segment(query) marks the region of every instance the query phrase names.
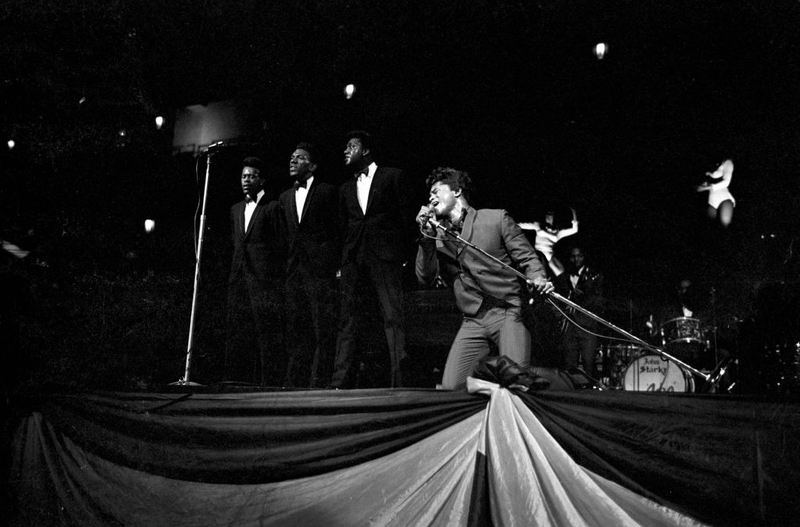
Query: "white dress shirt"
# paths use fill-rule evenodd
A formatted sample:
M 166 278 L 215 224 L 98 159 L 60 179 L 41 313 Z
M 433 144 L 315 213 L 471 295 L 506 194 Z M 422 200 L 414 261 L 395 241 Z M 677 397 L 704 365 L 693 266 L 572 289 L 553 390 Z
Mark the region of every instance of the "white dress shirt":
M 301 222 L 304 205 L 310 188 L 315 177 L 311 176 L 306 180 L 306 187 L 299 186 L 295 191 L 295 201 L 297 210 L 298 222 L 299 223 Z
M 369 173 L 360 175 L 357 180 L 357 190 L 358 200 L 363 213 L 366 214 L 370 189 L 375 174 L 378 166 L 373 161 L 367 168 Z
M 249 224 L 258 202 L 263 196 L 265 192 L 264 190 L 260 190 L 255 199 L 255 200 L 246 197 L 246 201 L 244 217 L 245 221 L 245 233 L 250 225 Z
M 585 266 L 580 268 L 577 272 L 577 274 L 571 274 L 570 277 L 573 289 L 575 288 L 580 278 L 581 273 L 582 273 Z

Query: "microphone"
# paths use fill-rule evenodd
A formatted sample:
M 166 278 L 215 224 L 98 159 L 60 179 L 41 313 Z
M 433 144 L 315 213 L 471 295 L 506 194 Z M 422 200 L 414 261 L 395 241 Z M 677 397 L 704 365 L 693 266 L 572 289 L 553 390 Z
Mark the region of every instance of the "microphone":
M 224 141 L 220 140 L 220 141 L 215 142 L 208 145 L 207 150 L 209 151 L 221 148 L 222 147 L 227 145 Z

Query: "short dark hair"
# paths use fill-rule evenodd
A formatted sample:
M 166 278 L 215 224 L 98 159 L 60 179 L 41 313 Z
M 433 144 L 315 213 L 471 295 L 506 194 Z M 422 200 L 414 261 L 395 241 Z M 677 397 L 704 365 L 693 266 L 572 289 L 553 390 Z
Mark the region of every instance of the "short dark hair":
M 250 167 L 259 170 L 259 173 L 263 172 L 263 167 L 264 165 L 261 159 L 257 157 L 249 156 L 251 157 L 246 157 L 243 161 L 242 167 Z
M 345 140 L 348 142 L 352 139 L 358 139 L 361 144 L 363 149 L 372 149 L 372 138 L 370 134 L 366 131 L 362 130 L 355 130 L 348 133 Z
M 468 199 L 472 191 L 472 180 L 467 172 L 447 167 L 438 167 L 427 177 L 426 182 L 428 189 L 437 183 L 445 184 L 453 191 L 461 190 L 465 199 Z
M 314 143 L 308 142 L 301 142 L 296 145 L 295 150 L 304 150 L 308 152 L 309 156 L 309 161 L 313 163 L 318 163 L 318 153 L 317 148 Z

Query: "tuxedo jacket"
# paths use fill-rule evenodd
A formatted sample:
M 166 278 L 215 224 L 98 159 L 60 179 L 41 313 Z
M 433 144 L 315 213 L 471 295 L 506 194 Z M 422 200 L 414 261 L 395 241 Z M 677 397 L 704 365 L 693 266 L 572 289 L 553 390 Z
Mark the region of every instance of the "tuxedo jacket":
M 287 276 L 300 267 L 311 270 L 312 274 L 320 278 L 334 278 L 340 262 L 341 250 L 338 219 L 338 190 L 335 186 L 321 182 L 316 177 L 308 192 L 302 213 L 302 221 L 298 221 L 297 209 L 294 188 L 290 188 L 279 196 L 279 212 L 282 236 L 286 253 L 286 270 Z
M 521 306 L 523 297 L 527 292 L 523 290 L 524 285 L 516 274 L 463 243 L 437 240 L 433 251 L 433 243 L 424 240 L 418 249 L 416 265 L 416 271 L 419 282 L 430 285 L 438 275 L 452 286 L 458 307 L 465 315 L 474 316 L 479 310 L 485 298 L 490 297 L 517 306 Z M 530 243 L 519 227 L 504 209 L 474 209 L 469 207 L 462 228 L 461 237 L 503 262 L 522 272 L 530 281 L 539 278 L 547 279 L 546 272 Z
M 277 202 L 268 200 L 263 196 L 257 204 L 246 233 L 244 227 L 245 200 L 235 204 L 231 207 L 231 237 L 233 244 L 233 251 L 229 283 L 244 276 L 251 277 L 261 281 L 280 276 L 282 272 L 281 253 L 277 228 Z
M 556 279 L 554 284 L 558 293 L 599 316 L 603 308 L 603 274 L 585 265 L 575 285 L 572 284 L 569 271 L 560 274 Z M 589 316 L 575 310 L 570 315 L 579 325 L 592 329 L 599 324 Z
M 402 262 L 408 257 L 409 246 L 413 236 L 411 231 L 413 221 L 408 193 L 404 185 L 404 172 L 399 169 L 378 166 L 370 188 L 366 213 L 363 213 L 358 200 L 356 178 L 351 178 L 340 187 L 339 208 L 340 221 L 344 239 L 342 257 L 342 262 L 363 261 L 364 258 L 374 257 L 380 260 Z

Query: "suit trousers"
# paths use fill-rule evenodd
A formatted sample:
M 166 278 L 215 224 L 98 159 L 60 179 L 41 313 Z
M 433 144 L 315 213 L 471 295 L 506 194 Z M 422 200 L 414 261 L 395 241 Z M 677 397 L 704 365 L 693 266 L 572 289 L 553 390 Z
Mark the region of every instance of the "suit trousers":
M 442 380 L 442 388 L 451 390 L 464 388 L 467 377 L 472 374 L 477 363 L 490 354 L 490 343 L 496 343 L 500 355 L 504 355 L 522 366 L 530 365 L 531 347 L 531 333 L 524 323 L 522 311 L 519 306 L 487 306 L 485 302 L 475 316 L 465 316 L 447 357 Z
M 250 277 L 240 277 L 228 285 L 228 336 L 226 341 L 225 356 L 224 380 L 252 383 L 264 385 L 275 385 L 283 380 L 283 326 L 281 308 L 283 301 L 282 283 L 277 279 L 266 282 Z
M 581 356 L 583 363 L 583 368 L 587 375 L 593 378 L 597 378 L 597 372 L 595 363 L 596 359 L 598 343 L 598 338 L 594 335 L 583 330 L 570 323 L 567 328 L 564 335 L 565 359 L 565 365 L 567 369 L 578 367 L 578 357 Z M 594 326 L 590 327 L 594 332 Z
M 286 279 L 286 338 L 288 362 L 284 386 L 317 388 L 325 386 L 329 382 L 333 367 L 336 332 L 335 301 L 335 278 L 319 276 L 305 266 L 298 266 Z
M 349 262 L 343 265 L 341 272 L 341 292 L 342 296 L 340 329 L 337 341 L 335 369 L 330 386 L 336 388 L 345 387 L 353 377 L 352 365 L 358 353 L 356 338 L 360 320 L 363 316 L 364 309 L 369 303 L 366 295 L 373 291 L 376 296 L 382 313 L 384 331 L 390 359 L 391 387 L 402 387 L 401 361 L 406 357 L 405 346 L 405 334 L 403 322 L 402 267 L 401 262 L 385 261 L 375 258 L 366 258 L 361 262 Z

